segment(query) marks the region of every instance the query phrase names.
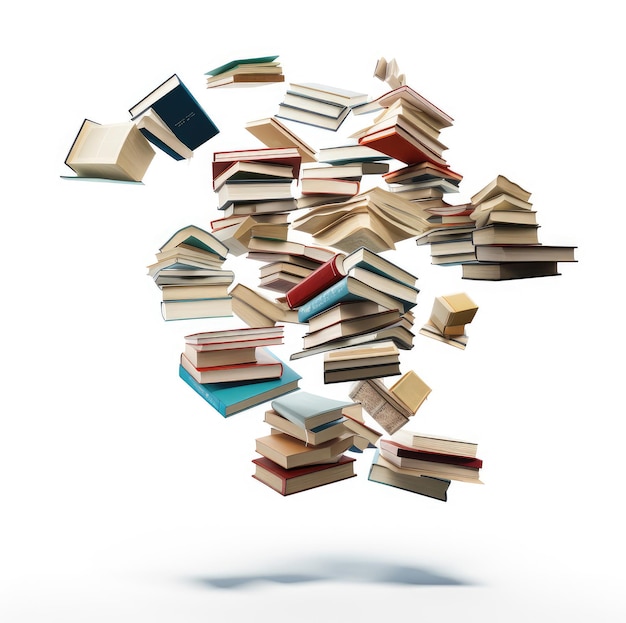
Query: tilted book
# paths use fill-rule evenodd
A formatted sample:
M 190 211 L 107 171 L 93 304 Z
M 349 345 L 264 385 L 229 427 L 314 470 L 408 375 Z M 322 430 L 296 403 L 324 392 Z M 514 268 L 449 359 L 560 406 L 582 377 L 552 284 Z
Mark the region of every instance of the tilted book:
M 300 390 L 287 396 L 283 396 L 272 401 L 271 406 L 274 411 L 283 417 L 305 429 L 309 430 L 337 419 L 341 416 L 344 409 L 353 405 L 354 401 L 344 401 Z

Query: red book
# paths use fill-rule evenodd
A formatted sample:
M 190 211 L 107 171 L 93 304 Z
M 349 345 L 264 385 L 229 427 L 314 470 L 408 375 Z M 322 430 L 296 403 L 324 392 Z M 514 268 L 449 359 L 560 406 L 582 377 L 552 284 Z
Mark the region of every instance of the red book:
M 252 460 L 256 467 L 253 477 L 272 488 L 284 496 L 356 476 L 354 472 L 354 458 L 343 455 L 338 461 L 334 463 L 313 465 L 297 468 L 286 469 L 263 456 Z
M 482 468 L 483 461 L 477 458 L 458 455 L 445 454 L 419 450 L 388 439 L 380 439 L 380 447 L 393 454 L 400 457 L 422 460 L 477 469 Z
M 325 262 L 294 286 L 286 292 L 286 299 L 287 303 L 291 309 L 297 308 L 343 278 L 346 274 L 343 268 L 343 259 L 347 256 L 342 253 L 337 253 L 336 255 Z
M 359 144 L 364 145 L 407 164 L 413 164 L 426 161 L 441 165 L 447 165 L 446 160 L 434 152 L 416 138 L 398 126 L 395 125 L 383 130 L 362 136 L 359 140 Z

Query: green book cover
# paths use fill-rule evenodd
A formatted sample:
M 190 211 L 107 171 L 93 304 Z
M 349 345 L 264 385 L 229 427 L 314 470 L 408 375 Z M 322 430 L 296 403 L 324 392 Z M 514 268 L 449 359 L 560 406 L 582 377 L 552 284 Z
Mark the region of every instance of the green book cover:
M 279 55 L 274 55 L 272 56 L 259 57 L 253 58 L 237 59 L 224 64 L 206 72 L 205 75 L 215 76 L 225 72 L 239 65 L 265 63 L 273 62 Z

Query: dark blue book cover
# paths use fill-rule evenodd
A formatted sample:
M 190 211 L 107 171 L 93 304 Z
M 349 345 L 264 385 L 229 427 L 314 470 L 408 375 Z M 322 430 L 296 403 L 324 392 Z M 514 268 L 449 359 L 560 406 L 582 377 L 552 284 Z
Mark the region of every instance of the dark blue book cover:
M 162 120 L 186 146 L 193 150 L 200 146 L 219 133 L 217 127 L 193 95 L 176 74 L 167 80 L 129 110 L 132 120 L 149 108 L 153 108 Z
M 174 150 L 170 148 L 167 144 L 162 141 L 151 132 L 145 128 L 139 128 L 142 133 L 150 142 L 176 160 L 179 161 L 184 159 L 184 157 Z

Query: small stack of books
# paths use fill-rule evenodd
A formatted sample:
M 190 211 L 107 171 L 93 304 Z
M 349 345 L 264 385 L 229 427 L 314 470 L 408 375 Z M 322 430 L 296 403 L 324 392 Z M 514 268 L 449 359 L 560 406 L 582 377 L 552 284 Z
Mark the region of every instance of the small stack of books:
M 333 383 L 400 375 L 399 350 L 393 341 L 388 340 L 377 343 L 364 344 L 326 352 L 323 359 L 324 383 Z
M 422 434 L 404 429 L 397 432 L 389 439 L 380 439 L 378 448 L 374 456 L 368 477 L 370 481 L 391 486 L 443 501 L 447 501 L 447 493 L 452 480 L 478 484 L 482 484 L 479 478 L 479 471 L 482 467 L 482 460 L 476 458 L 477 444 L 447 437 Z
M 412 347 L 412 330 L 413 318 L 411 310 L 417 303 L 418 289 L 416 285 L 417 277 L 413 274 L 367 248 L 362 247 L 349 254 L 338 253 L 287 293 L 286 299 L 291 308 L 297 308 L 299 322 L 308 324 L 308 331 L 304 338 L 303 351 L 291 354 L 293 359 L 317 353 L 360 344 L 389 340 L 393 340 L 399 348 L 408 349 Z
M 228 288 L 234 280 L 234 272 L 222 267 L 228 253 L 228 248 L 210 233 L 194 225 L 188 225 L 175 232 L 160 248 L 156 255 L 156 262 L 148 266 L 148 272 L 162 292 L 161 312 L 165 320 L 175 320 L 212 317 L 232 316 L 232 306 Z
M 466 293 L 456 293 L 448 295 L 436 297 L 434 301 L 432 310 L 429 320 L 420 330 L 420 334 L 424 335 L 462 349 L 466 347 L 468 339 L 466 332 L 466 325 L 472 321 L 477 311 L 478 307 Z
M 575 246 L 561 245 L 547 245 L 540 243 L 538 233 L 539 226 L 536 220 L 536 213 L 530 200 L 530 193 L 504 176 L 500 175 L 470 198 L 473 208 L 472 217 L 475 221 L 475 228 L 472 233 L 473 257 L 462 265 L 463 278 L 470 279 L 501 280 L 559 275 L 557 262 L 575 262 Z
M 393 434 L 407 424 L 430 394 L 432 389 L 412 370 L 402 375 L 389 389 L 380 379 L 375 378 L 357 381 L 350 390 L 350 398 L 361 403 L 364 410 L 389 434 Z
M 280 62 L 276 60 L 278 55 L 240 59 L 230 61 L 206 72 L 206 84 L 207 88 L 242 86 L 257 86 L 270 83 L 284 82 L 284 76 Z
M 447 163 L 443 153 L 448 149 L 439 139 L 441 130 L 453 124 L 453 119 L 406 84 L 393 89 L 376 100 L 385 109 L 374 118 L 374 123 L 357 132 L 352 138 L 357 138 L 360 144 L 366 145 L 408 165 L 424 162 L 446 167 Z
M 287 495 L 340 481 L 355 476 L 354 459 L 343 454 L 353 447 L 357 438 L 364 440 L 361 446 L 367 446 L 369 441 L 345 425 L 346 418 L 343 413 L 350 413 L 358 421 L 361 406 L 352 402 L 342 401 L 300 390 L 271 401 L 271 409 L 265 412 L 265 420 L 271 427 L 271 434 L 255 439 L 255 451 L 262 456 L 252 461 L 256 468 L 253 477 L 283 495 Z
M 279 110 L 276 117 L 333 131 L 337 131 L 351 111 L 351 107 L 366 102 L 368 98 L 367 94 L 352 91 L 337 87 L 313 83 L 290 83 L 283 100 L 279 105 Z
M 185 335 L 185 347 L 180 357 L 179 374 L 183 380 L 225 417 L 297 389 L 300 376 L 270 352 L 269 347 L 283 343 L 285 329 L 281 326 L 221 330 Z
M 294 220 L 291 226 L 294 230 L 306 232 L 319 244 L 331 246 L 346 252 L 350 252 L 362 246 L 366 246 L 372 250 L 378 252 L 395 249 L 395 243 L 421 234 L 435 227 L 427 219 L 427 215 L 416 209 L 413 203 L 401 197 L 400 193 L 395 193 L 379 187 L 375 187 L 369 190 L 339 201 L 335 200 L 329 203 L 316 205 Z

